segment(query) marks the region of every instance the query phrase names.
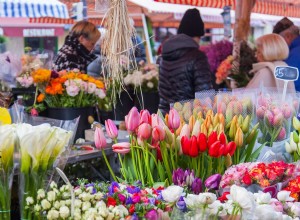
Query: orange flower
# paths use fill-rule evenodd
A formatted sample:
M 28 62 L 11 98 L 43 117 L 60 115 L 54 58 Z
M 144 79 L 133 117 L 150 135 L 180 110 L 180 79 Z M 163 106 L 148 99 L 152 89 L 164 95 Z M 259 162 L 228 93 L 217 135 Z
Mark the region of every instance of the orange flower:
M 46 93 L 50 95 L 55 95 L 55 92 L 50 85 L 48 85 L 45 90 Z
M 51 70 L 45 69 L 38 69 L 32 73 L 32 76 L 35 83 L 43 83 L 49 81 L 51 74 Z
M 45 94 L 41 93 L 40 93 L 37 98 L 37 102 L 43 102 L 45 98 Z
M 270 182 L 266 179 L 261 179 L 259 182 L 259 184 L 263 187 L 265 187 L 270 186 Z
M 103 82 L 98 80 L 95 80 L 94 84 L 95 83 L 97 87 L 97 88 L 104 89 L 105 87 Z
M 61 84 L 57 82 L 52 82 L 51 84 L 53 91 L 54 89 L 55 94 L 62 94 L 63 93 L 63 89 L 62 84 Z

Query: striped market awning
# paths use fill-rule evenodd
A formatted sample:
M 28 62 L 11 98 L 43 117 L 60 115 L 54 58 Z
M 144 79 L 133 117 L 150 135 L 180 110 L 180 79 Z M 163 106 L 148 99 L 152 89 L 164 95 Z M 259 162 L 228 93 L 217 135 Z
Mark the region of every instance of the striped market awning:
M 292 17 L 300 17 L 300 7 L 299 0 L 295 0 L 291 1 L 289 0 L 285 1 L 279 0 L 268 0 L 270 1 L 262 0 L 257 0 L 253 9 L 252 12 L 272 15 Z M 223 8 L 225 6 L 230 6 L 234 10 L 236 6 L 236 1 L 234 0 L 155 0 L 153 1 L 168 3 L 180 4 L 187 5 L 191 5 L 201 7 Z
M 24 17 L 31 18 L 50 17 L 55 18 L 68 19 L 69 17 L 68 10 L 66 5 L 57 0 L 0 0 L 0 17 Z

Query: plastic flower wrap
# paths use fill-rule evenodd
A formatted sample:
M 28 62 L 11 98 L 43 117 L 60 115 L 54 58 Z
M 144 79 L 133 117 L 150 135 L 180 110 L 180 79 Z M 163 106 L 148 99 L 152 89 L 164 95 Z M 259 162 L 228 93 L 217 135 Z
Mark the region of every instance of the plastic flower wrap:
M 46 69 L 36 69 L 32 74 L 33 82 L 37 85 L 38 94 L 35 100 L 33 107 L 40 111 L 48 107 L 83 107 L 94 106 L 98 100 L 105 98 L 106 94 L 105 91 L 105 87 L 103 81 L 99 80 L 87 75 L 82 73 L 78 70 L 74 69 L 74 70 L 68 72 L 64 71 L 57 72 Z

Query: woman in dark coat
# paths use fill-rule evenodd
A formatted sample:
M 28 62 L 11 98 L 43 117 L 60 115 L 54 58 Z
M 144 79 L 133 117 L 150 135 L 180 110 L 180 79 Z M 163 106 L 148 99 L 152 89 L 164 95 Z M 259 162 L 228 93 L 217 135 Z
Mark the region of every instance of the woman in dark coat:
M 92 23 L 87 21 L 78 21 L 73 27 L 69 35 L 66 37 L 65 42 L 61 49 L 60 49 L 56 58 L 54 62 L 53 69 L 57 71 L 66 70 L 71 70 L 75 68 L 79 69 L 81 71 L 86 73 L 88 64 L 97 58 L 97 56 L 90 52 L 93 50 L 96 43 L 100 37 L 100 33 L 96 26 Z
M 178 34 L 170 38 L 163 44 L 159 70 L 159 91 L 160 99 L 159 108 L 164 115 L 169 111 L 171 103 L 195 98 L 195 92 L 212 89 L 212 82 L 210 68 L 205 54 L 199 50 L 199 45 L 200 37 L 204 35 L 204 25 L 199 12 L 196 8 L 187 10 L 182 19 L 178 30 Z

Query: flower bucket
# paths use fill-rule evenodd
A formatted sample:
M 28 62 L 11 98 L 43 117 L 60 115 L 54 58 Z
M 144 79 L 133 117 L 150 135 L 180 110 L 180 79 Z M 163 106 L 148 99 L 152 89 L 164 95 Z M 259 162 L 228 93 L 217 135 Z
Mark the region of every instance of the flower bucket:
M 124 121 L 124 119 L 125 117 L 134 105 L 134 91 L 132 90 L 122 91 L 119 97 L 117 97 L 117 101 L 116 106 L 114 110 L 115 118 L 115 120 Z
M 157 91 L 153 92 L 146 92 L 138 93 L 135 97 L 135 101 L 134 99 L 135 105 L 137 107 L 139 111 L 143 109 L 147 109 L 148 110 L 150 114 L 157 113 L 159 104 L 159 95 Z M 144 106 L 142 104 L 143 102 Z
M 45 117 L 62 120 L 72 120 L 80 116 L 80 117 L 75 137 L 75 141 L 79 138 L 84 138 L 85 136 L 85 130 L 90 129 L 91 125 L 88 121 L 88 117 L 90 116 L 94 117 L 95 113 L 95 108 L 93 107 L 81 107 L 77 108 L 48 108 L 43 112 L 40 115 Z

